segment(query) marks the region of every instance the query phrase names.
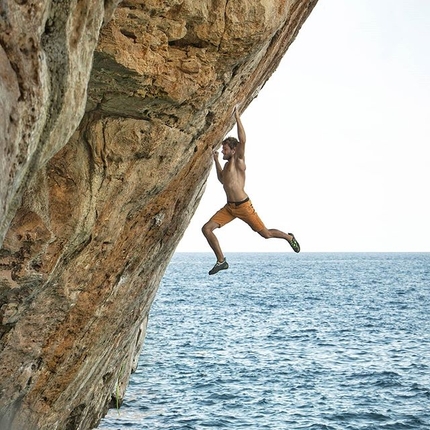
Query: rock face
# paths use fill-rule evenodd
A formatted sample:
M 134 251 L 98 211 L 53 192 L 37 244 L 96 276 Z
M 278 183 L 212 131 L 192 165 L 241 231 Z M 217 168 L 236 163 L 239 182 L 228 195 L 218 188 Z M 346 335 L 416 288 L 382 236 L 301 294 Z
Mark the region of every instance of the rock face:
M 149 0 L 73 2 L 4 0 L 0 5 L 0 186 L 0 339 L 0 430 L 56 430 L 89 429 L 97 425 L 111 403 L 120 402 L 143 342 L 148 313 L 161 277 L 200 200 L 212 162 L 212 148 L 217 147 L 232 124 L 232 107 L 240 101 L 242 110 L 253 100 L 273 71 L 318 0 Z

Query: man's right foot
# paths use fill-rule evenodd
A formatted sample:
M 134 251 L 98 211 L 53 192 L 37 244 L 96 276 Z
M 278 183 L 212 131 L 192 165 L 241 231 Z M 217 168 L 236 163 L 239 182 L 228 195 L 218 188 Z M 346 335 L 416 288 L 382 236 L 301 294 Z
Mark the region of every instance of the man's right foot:
M 215 274 L 221 270 L 225 270 L 228 269 L 229 266 L 225 258 L 224 259 L 222 262 L 217 262 L 213 268 L 209 271 L 209 275 L 211 275 Z
M 292 238 L 291 242 L 289 242 L 290 245 L 294 251 L 294 252 L 299 253 L 300 251 L 300 246 L 293 234 L 294 233 L 288 233 Z

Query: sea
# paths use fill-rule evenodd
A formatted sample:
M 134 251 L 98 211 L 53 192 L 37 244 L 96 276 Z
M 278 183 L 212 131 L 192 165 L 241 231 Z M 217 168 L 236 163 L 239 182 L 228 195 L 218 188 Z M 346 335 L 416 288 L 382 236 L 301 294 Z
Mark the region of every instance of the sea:
M 207 272 L 216 262 L 211 253 L 176 253 L 168 266 L 150 313 L 147 335 L 137 370 L 131 377 L 122 408 L 111 410 L 98 427 L 104 430 L 242 429 L 329 430 L 430 430 L 430 253 L 289 253 L 227 253 L 230 268 L 210 277 Z

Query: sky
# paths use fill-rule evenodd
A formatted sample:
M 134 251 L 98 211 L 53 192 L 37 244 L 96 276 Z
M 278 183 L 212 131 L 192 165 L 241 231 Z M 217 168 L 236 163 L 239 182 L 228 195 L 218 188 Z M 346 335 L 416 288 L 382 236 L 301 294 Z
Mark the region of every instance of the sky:
M 430 0 L 319 0 L 277 69 L 241 117 L 247 136 L 246 160 L 247 176 L 245 189 L 258 213 L 267 227 L 295 233 L 303 252 L 430 252 L 430 157 L 429 153 L 430 119 Z M 225 194 L 212 168 L 203 199 L 177 249 L 181 252 L 211 252 L 200 228 L 225 202 Z M 229 252 L 293 252 L 283 239 L 264 240 L 239 219 L 215 231 L 225 255 Z M 236 127 L 228 134 L 236 137 Z

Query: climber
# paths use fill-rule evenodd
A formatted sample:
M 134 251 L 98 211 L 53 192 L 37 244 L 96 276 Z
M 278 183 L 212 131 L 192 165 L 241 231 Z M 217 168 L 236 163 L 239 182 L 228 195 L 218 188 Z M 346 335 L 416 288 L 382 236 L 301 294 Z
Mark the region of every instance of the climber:
M 234 114 L 237 126 L 238 141 L 235 137 L 227 137 L 222 143 L 222 148 L 223 160 L 227 160 L 222 168 L 218 158 L 218 151 L 213 151 L 213 155 L 218 179 L 223 185 L 227 199 L 227 204 L 212 216 L 212 218 L 202 227 L 202 231 L 208 242 L 215 254 L 217 261 L 213 268 L 209 271 L 209 275 L 215 274 L 221 270 L 228 269 L 228 264 L 220 247 L 219 242 L 213 231 L 225 225 L 234 219 L 239 218 L 248 224 L 252 229 L 260 234 L 264 238 L 279 238 L 287 240 L 291 247 L 296 253 L 300 252 L 300 248 L 299 244 L 292 233 L 285 233 L 276 229 L 267 229 L 255 210 L 248 196 L 244 190 L 245 182 L 245 146 L 246 138 L 245 131 L 239 116 L 238 105 L 234 109 Z

